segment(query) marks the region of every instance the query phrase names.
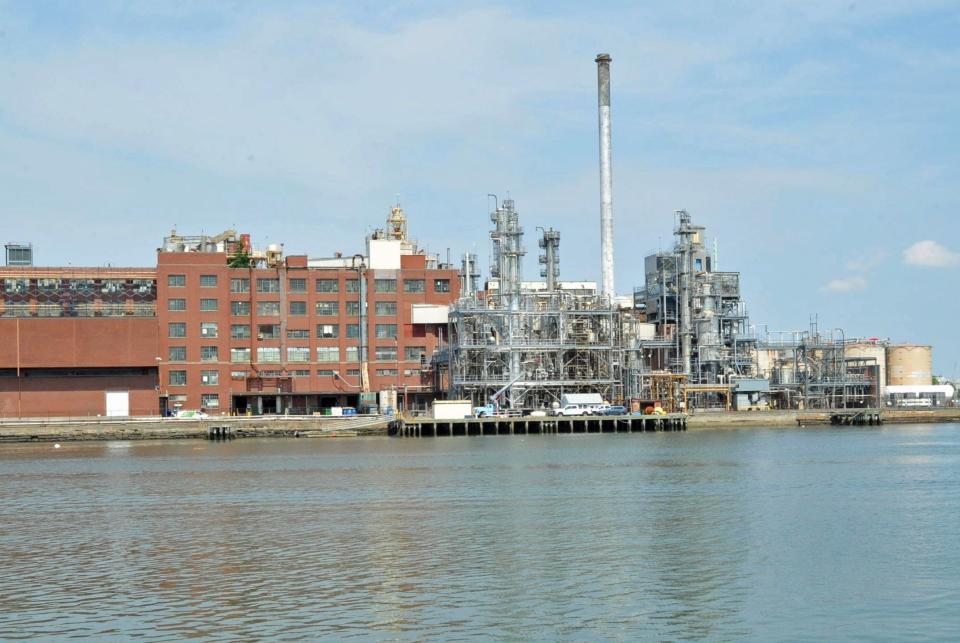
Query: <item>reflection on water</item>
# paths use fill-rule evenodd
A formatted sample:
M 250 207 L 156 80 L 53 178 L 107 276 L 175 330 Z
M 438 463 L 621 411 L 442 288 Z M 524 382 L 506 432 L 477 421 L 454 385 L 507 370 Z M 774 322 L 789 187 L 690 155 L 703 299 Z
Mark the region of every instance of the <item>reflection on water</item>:
M 506 638 L 732 638 L 779 639 L 951 637 L 960 627 L 960 427 L 946 426 L 873 429 L 736 431 L 647 435 L 497 437 L 409 440 L 381 439 L 78 444 L 0 445 L 0 636 L 142 637 L 155 639 L 350 636 L 412 640 L 428 635 L 446 639 L 478 634 Z

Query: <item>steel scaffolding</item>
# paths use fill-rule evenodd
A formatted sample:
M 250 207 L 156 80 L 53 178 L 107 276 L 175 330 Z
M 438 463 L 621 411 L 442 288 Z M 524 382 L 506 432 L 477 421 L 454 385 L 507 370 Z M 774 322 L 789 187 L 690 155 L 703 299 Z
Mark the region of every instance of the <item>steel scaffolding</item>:
M 451 310 L 449 319 L 451 390 L 452 397 L 472 400 L 475 405 L 486 405 L 492 401 L 508 409 L 546 409 L 559 402 L 564 393 L 597 392 L 609 401 L 623 399 L 619 361 L 619 328 L 617 311 L 595 294 L 575 294 L 558 289 L 559 234 L 552 230 L 545 230 L 541 246 L 550 251 L 546 261 L 549 289 L 542 291 L 530 291 L 523 288 L 520 260 L 525 251 L 522 245 L 523 232 L 512 200 L 506 200 L 490 216 L 494 224 L 491 275 L 498 280 L 497 287 L 478 294 L 463 297 Z

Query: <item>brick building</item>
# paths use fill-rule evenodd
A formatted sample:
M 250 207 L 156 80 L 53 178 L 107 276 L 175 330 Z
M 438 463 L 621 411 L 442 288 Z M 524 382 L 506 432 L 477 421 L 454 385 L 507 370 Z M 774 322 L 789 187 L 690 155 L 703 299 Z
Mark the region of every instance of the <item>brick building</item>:
M 158 253 L 156 269 L 133 270 L 107 269 L 80 271 L 69 269 L 0 269 L 3 291 L 0 317 L 0 412 L 3 416 L 60 415 L 144 415 L 199 408 L 211 413 L 309 413 L 333 406 L 423 408 L 447 385 L 432 359 L 445 340 L 448 305 L 459 296 L 458 272 L 419 250 L 406 236 L 406 221 L 399 207 L 392 210 L 386 227 L 369 236 L 365 254 L 314 259 L 303 256 L 284 256 L 278 245 L 261 252 L 253 251 L 248 237 L 229 232 L 213 237 L 168 236 Z M 147 289 L 142 302 L 129 295 L 141 286 Z M 85 382 L 84 393 L 63 394 Z M 79 298 L 75 293 L 80 282 L 89 293 Z
M 34 268 L 29 266 L 0 268 L 0 417 L 32 417 L 78 415 L 146 415 L 158 413 L 158 331 L 156 315 L 156 273 L 155 269 L 93 268 Z

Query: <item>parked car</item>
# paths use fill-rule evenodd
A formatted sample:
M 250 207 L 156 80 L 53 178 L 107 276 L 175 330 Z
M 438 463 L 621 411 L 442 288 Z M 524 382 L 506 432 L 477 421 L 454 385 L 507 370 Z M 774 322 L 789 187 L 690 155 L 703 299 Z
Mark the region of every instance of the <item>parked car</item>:
M 610 406 L 607 404 L 593 404 L 587 405 L 584 409 L 584 415 L 605 415 L 607 410 Z
M 626 415 L 627 411 L 626 407 L 619 405 L 612 405 L 607 407 L 605 411 L 605 415 Z

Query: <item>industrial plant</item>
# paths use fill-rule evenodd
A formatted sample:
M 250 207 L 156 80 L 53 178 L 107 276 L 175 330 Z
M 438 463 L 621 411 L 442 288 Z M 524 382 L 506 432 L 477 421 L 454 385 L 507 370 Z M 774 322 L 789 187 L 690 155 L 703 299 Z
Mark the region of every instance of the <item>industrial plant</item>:
M 600 284 L 561 277 L 561 232 L 551 227 L 537 228 L 539 279 L 524 280 L 525 235 L 516 201 L 491 195 L 488 275 L 484 278 L 475 253 L 463 254 L 459 268 L 423 250 L 408 236 L 406 215 L 398 203 L 390 211 L 384 226 L 366 237 L 363 253 L 338 252 L 331 256 L 286 255 L 278 243 L 256 250 L 249 235 L 230 230 L 216 236 L 169 234 L 157 250 L 155 266 L 138 268 L 37 268 L 31 244 L 8 244 L 0 285 L 0 416 L 75 415 L 167 415 L 193 409 L 212 414 L 325 414 L 353 408 L 361 412 L 427 414 L 438 400 L 490 415 L 551 414 L 572 397 L 589 396 L 630 413 L 675 413 L 709 410 L 828 409 L 942 406 L 956 404 L 954 386 L 933 382 L 931 346 L 893 344 L 881 338 L 851 338 L 840 329 L 823 329 L 814 317 L 802 331 L 772 332 L 752 322 L 742 295 L 740 272 L 719 270 L 704 229 L 687 210 L 674 212 L 673 247 L 647 256 L 629 297 L 615 294 L 610 55 L 597 55 L 600 200 Z

